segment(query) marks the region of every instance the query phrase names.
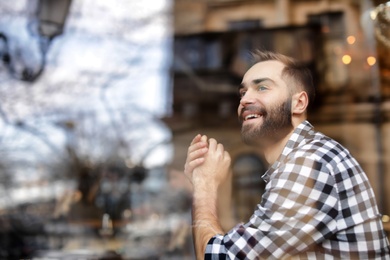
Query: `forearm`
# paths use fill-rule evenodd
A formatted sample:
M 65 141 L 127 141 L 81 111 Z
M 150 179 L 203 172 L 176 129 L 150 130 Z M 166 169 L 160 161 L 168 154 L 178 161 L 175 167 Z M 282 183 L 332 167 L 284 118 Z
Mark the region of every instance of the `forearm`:
M 233 216 L 232 207 L 232 172 L 230 171 L 226 178 L 226 180 L 222 183 L 221 184 L 218 190 L 218 201 L 217 205 L 218 213 L 218 219 L 221 226 L 225 233 L 236 225 L 236 221 Z
M 189 149 L 186 162 L 185 171 L 191 179 L 193 186 L 193 205 L 192 209 L 193 231 L 194 242 L 197 259 L 204 259 L 205 250 L 208 242 L 215 235 L 224 233 L 218 219 L 218 209 L 217 205 L 218 195 L 218 188 L 226 181 L 229 176 L 230 162 L 231 162 L 230 155 L 224 149 L 223 145 L 218 143 L 215 139 L 211 138 L 208 141 L 208 148 L 204 149 L 207 141 L 207 137 L 198 135 L 193 141 Z
M 195 245 L 195 250 L 197 259 L 204 259 L 204 255 L 207 244 L 210 239 L 217 234 L 222 234 L 224 233 L 221 227 L 218 219 L 217 198 L 217 189 L 211 188 L 206 191 L 204 190 L 194 190 L 193 205 L 192 209 L 193 231 L 193 237 Z

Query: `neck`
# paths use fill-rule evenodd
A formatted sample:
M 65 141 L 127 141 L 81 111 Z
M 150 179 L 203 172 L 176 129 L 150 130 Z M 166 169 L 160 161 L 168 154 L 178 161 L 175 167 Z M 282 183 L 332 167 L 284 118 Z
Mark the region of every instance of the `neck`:
M 275 143 L 269 145 L 263 150 L 264 152 L 264 156 L 269 165 L 272 165 L 278 158 L 279 157 L 288 141 L 294 130 L 294 128 L 292 131 L 287 134 L 284 138 Z
M 302 123 L 305 119 L 306 118 L 301 118 L 298 120 L 293 118 L 292 122 L 293 126 L 292 130 L 286 134 L 283 138 L 278 141 L 268 145 L 267 146 L 263 148 L 264 154 L 264 156 L 268 164 L 271 165 L 276 161 L 282 152 L 287 143 L 294 131 L 297 126 Z

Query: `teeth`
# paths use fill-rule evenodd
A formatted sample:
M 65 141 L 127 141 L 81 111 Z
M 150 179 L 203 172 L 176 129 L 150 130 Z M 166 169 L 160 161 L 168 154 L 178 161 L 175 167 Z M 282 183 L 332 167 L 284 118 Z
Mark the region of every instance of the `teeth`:
M 250 114 L 246 116 L 245 119 L 246 120 L 254 118 L 258 118 L 260 116 L 256 114 Z

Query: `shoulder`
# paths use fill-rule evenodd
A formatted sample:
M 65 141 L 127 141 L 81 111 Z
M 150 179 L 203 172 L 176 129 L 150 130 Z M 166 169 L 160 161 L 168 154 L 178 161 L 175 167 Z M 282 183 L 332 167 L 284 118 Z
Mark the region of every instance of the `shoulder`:
M 320 132 L 318 132 L 313 129 L 311 129 L 302 141 L 290 153 L 288 157 L 291 159 L 302 157 L 305 158 L 310 158 L 316 161 L 320 162 L 324 164 L 331 163 L 338 163 L 347 158 L 351 157 L 350 152 L 343 146 L 335 140 L 327 136 Z

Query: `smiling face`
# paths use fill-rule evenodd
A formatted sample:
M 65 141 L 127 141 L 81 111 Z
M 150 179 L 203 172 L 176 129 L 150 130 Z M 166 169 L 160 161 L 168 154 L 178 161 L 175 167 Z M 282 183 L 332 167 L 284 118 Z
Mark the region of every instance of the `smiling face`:
M 281 62 L 271 60 L 258 63 L 251 67 L 244 76 L 240 89 L 241 100 L 238 109 L 238 114 L 242 127 L 241 133 L 243 141 L 247 144 L 256 144 L 265 145 L 277 142 L 286 136 L 293 128 L 291 118 L 292 114 L 291 109 L 291 95 L 287 85 L 282 76 L 284 66 Z

